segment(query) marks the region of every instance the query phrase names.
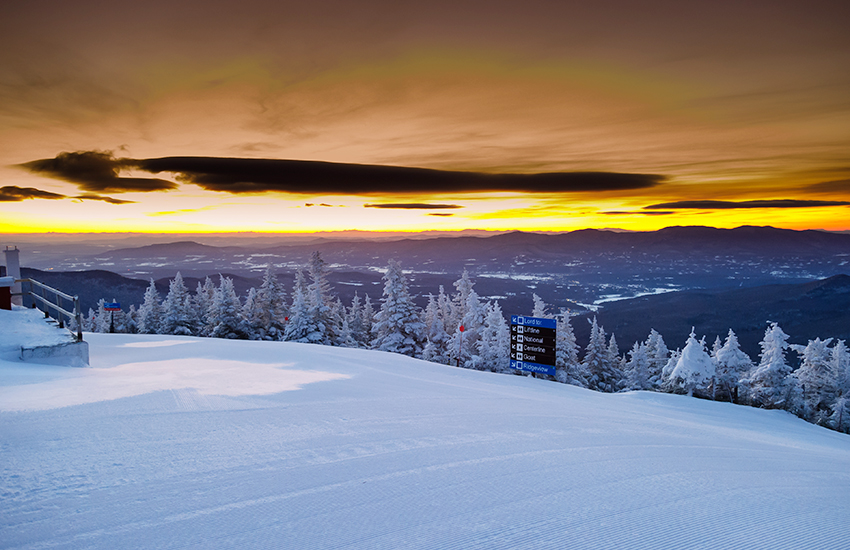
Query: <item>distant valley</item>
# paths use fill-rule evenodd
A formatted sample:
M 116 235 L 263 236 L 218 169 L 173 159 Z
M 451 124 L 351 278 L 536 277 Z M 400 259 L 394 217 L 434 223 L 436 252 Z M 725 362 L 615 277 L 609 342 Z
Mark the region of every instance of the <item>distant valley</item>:
M 26 275 L 82 296 L 84 308 L 93 307 L 99 298 L 116 299 L 126 306 L 140 303 L 150 278 L 156 279 L 162 296 L 167 292 L 168 282 L 179 270 L 192 290 L 205 276 L 229 275 L 241 297 L 252 286 L 258 287 L 266 265 L 271 264 L 286 288 L 291 288 L 296 270 L 304 266 L 311 253 L 318 250 L 330 267 L 333 290 L 347 305 L 356 291 L 378 301 L 382 293 L 382 271 L 390 259 L 397 259 L 409 273 L 412 290 L 421 305 L 443 285 L 448 293 L 465 268 L 474 277 L 478 294 L 486 299 L 498 299 L 506 313 L 531 311 L 531 293 L 539 294 L 556 311 L 563 307 L 579 313 L 595 310 L 606 330 L 615 332 L 623 350 L 637 339 L 644 339 L 651 326 L 664 334 L 671 349 L 681 345 L 693 324 L 699 334 L 724 336 L 729 327 L 736 330 L 749 354 L 762 335 L 767 318 L 782 323 L 794 341 L 816 336 L 850 337 L 839 333 L 850 325 L 839 312 L 848 310 L 850 263 L 850 235 L 813 231 L 794 231 L 763 227 L 744 227 L 728 230 L 700 227 L 673 227 L 653 232 L 623 232 L 585 230 L 562 234 L 510 233 L 496 235 L 387 240 L 304 240 L 276 245 L 268 238 L 255 247 L 218 242 L 217 246 L 190 241 L 156 243 L 128 248 L 103 247 L 95 253 L 67 243 L 64 256 L 56 247 L 29 245 L 20 252 Z M 574 322 L 579 340 L 586 338 L 586 322 Z M 835 276 L 824 288 L 811 282 Z

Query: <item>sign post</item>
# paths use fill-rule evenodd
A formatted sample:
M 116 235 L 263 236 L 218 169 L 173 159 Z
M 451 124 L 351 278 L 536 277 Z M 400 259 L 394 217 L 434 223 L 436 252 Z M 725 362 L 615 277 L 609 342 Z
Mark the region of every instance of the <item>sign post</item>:
M 114 311 L 121 311 L 121 307 L 120 303 L 116 302 L 110 303 L 104 303 L 104 310 L 110 312 L 110 326 L 109 333 L 115 333 L 114 326 Z
M 510 345 L 510 368 L 517 370 L 554 376 L 556 372 L 556 345 L 557 323 L 555 319 L 540 318 L 512 315 L 510 331 L 511 336 Z

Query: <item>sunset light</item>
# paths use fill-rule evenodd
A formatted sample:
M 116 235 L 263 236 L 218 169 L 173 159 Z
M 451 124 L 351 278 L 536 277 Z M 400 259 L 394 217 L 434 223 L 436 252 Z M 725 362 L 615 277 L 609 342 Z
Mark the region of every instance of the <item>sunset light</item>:
M 301 232 L 350 229 L 407 231 L 468 229 L 550 231 L 613 227 L 645 231 L 673 225 L 771 225 L 784 228 L 850 230 L 850 110 L 847 105 L 850 52 L 845 4 L 825 1 L 806 6 L 793 2 L 718 3 L 638 2 L 499 4 L 482 13 L 472 5 L 438 2 L 425 11 L 415 3 L 387 9 L 382 3 L 285 6 L 258 0 L 234 8 L 221 1 L 201 15 L 184 3 L 111 4 L 108 10 L 93 2 L 54 5 L 46 11 L 29 2 L 4 9 L 0 29 L 0 232 L 215 232 L 226 231 Z M 611 186 L 608 178 L 542 187 L 523 183 L 492 187 L 480 184 L 482 175 L 573 177 L 577 172 L 631 178 L 628 184 Z M 349 182 L 349 166 L 432 170 L 454 176 L 415 184 L 404 170 L 377 185 Z M 254 170 L 259 161 L 309 161 L 298 174 Z M 341 169 L 312 178 L 310 169 L 332 163 Z M 209 166 L 187 166 L 169 159 L 202 158 Z M 218 166 L 231 161 L 242 162 L 224 175 Z M 474 182 L 454 178 L 468 173 Z

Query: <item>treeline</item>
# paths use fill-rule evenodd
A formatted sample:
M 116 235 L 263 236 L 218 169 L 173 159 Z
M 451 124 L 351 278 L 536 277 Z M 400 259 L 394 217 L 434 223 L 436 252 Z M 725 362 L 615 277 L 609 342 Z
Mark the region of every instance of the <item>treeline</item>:
M 383 278 L 385 288 L 377 311 L 368 296 L 356 295 L 347 307 L 333 295 L 327 279 L 327 267 L 317 251 L 304 270 L 297 271 L 289 299 L 271 269 L 267 269 L 259 289 L 251 288 L 243 300 L 238 297 L 229 278 L 221 276 L 217 284 L 208 277 L 193 293 L 187 289 L 179 272 L 170 283 L 168 295 L 162 300 L 152 280 L 141 306 L 113 314 L 104 309 L 105 300 L 101 300 L 97 311 L 91 310 L 84 322 L 87 331 L 205 336 L 219 338 L 290 341 L 390 351 L 439 363 L 492 372 L 509 372 L 509 327 L 498 301 L 483 301 L 473 289 L 474 285 L 466 270 L 454 285 L 456 291 L 449 296 L 441 285 L 436 295 L 430 294 L 425 309 L 418 308 L 409 292 L 407 279 L 398 262 L 391 261 Z M 670 351 L 659 333 L 652 329 L 644 342 L 637 342 L 622 356 L 615 338 L 592 318 L 589 342 L 582 353 L 576 342 L 568 309 L 553 314 L 536 294 L 531 315 L 557 319 L 556 376 L 537 376 L 602 392 L 637 390 L 671 392 L 765 408 L 783 409 L 820 425 L 850 434 L 850 355 L 844 341 L 814 339 L 805 346 L 788 344 L 788 337 L 776 323 L 768 325 L 757 364 L 740 347 L 732 329 L 723 341 L 718 337 L 710 348 L 692 332 L 682 348 Z M 789 350 L 800 354 L 801 365 L 794 371 L 786 359 Z

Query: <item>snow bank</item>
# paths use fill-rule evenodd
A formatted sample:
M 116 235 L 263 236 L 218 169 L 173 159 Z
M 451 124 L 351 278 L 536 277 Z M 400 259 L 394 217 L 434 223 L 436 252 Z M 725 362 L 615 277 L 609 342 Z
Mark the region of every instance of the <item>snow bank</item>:
M 11 310 L 0 310 L 0 358 L 16 358 L 20 353 L 21 347 L 30 348 L 70 343 L 75 341 L 73 335 L 66 329 L 60 329 L 44 319 L 44 314 L 39 310 L 16 307 Z
M 40 365 L 21 375 L 18 363 L 0 362 L 0 545 L 4 548 L 417 548 L 438 549 L 595 548 L 666 549 L 681 548 L 816 549 L 844 547 L 850 538 L 850 437 L 803 422 L 788 414 L 664 394 L 603 394 L 530 378 L 457 369 L 391 354 L 290 343 L 231 341 L 174 337 L 92 334 L 90 338 L 92 369 L 61 369 Z

